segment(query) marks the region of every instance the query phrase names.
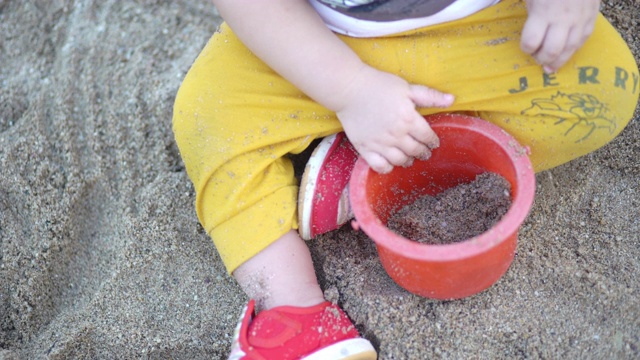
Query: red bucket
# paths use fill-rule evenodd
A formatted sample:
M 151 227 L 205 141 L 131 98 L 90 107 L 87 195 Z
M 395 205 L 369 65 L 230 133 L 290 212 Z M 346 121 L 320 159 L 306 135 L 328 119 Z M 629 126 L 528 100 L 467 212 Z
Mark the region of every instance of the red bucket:
M 502 129 L 482 119 L 456 114 L 441 114 L 426 117 L 432 128 L 440 138 L 440 147 L 434 150 L 430 159 L 423 161 L 416 160 L 411 167 L 396 167 L 389 174 L 380 174 L 372 171 L 362 157 L 357 161 L 350 182 L 350 200 L 358 226 L 375 242 L 381 262 L 392 279 L 405 289 L 415 294 L 434 299 L 457 299 L 471 296 L 488 288 L 502 277 L 512 263 L 516 249 L 518 230 L 531 209 L 535 192 L 535 175 L 526 149 Z M 511 185 L 512 205 L 502 219 L 486 232 L 461 242 L 439 245 L 422 244 L 403 237 L 387 229 L 386 222 L 395 212 L 424 195 L 433 195 L 452 187 L 473 181 L 477 175 L 485 172 L 494 172 L 504 177 Z

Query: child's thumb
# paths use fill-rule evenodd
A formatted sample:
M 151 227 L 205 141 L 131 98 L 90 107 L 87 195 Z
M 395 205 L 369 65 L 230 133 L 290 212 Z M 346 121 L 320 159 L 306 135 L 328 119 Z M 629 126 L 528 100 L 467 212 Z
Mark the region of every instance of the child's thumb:
M 443 93 L 434 89 L 421 85 L 416 85 L 412 84 L 410 87 L 410 94 L 411 100 L 415 103 L 417 107 L 432 107 L 445 108 L 450 106 L 454 103 L 455 97 L 451 94 Z

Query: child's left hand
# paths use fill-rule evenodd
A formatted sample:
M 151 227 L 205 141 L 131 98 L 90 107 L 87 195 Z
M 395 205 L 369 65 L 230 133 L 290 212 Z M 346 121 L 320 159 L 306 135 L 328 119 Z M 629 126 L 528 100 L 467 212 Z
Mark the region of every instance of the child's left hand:
M 547 73 L 556 71 L 569 60 L 574 53 L 581 47 L 591 34 L 594 28 L 595 21 L 599 11 L 600 0 L 527 0 L 528 18 L 522 31 L 521 47 L 524 52 L 531 54 Z

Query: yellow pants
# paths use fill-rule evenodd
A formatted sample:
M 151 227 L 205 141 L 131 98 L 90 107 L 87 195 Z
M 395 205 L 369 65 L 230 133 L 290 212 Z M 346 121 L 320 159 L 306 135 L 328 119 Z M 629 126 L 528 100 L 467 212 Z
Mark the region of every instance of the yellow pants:
M 531 159 L 537 172 L 551 168 L 593 151 L 616 137 L 631 119 L 637 103 L 639 90 L 637 65 L 629 49 L 614 28 L 600 15 L 594 33 L 585 45 L 557 74 L 546 75 L 531 57 L 519 49 L 520 32 L 527 14 L 523 2 L 506 0 L 496 5 L 464 19 L 398 35 L 380 38 L 340 38 L 371 66 L 400 76 L 412 83 L 422 84 L 456 95 L 456 103 L 446 112 L 461 111 L 471 112 L 503 128 L 531 150 Z M 247 49 L 226 25 L 222 25 L 193 64 L 178 93 L 174 109 L 174 132 L 188 174 L 195 186 L 197 214 L 203 226 L 212 238 L 229 272 L 289 231 L 297 228 L 297 185 L 289 155 L 300 153 L 314 140 L 343 130 L 334 113 L 314 102 L 273 71 Z M 444 111 L 440 109 L 420 109 L 424 115 Z

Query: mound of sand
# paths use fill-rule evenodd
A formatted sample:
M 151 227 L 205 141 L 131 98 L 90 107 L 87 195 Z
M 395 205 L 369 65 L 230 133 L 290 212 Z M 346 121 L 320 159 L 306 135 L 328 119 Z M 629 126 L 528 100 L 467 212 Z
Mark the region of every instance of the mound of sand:
M 199 226 L 193 208 L 194 194 L 173 140 L 170 115 L 176 90 L 189 67 L 221 20 L 208 1 L 0 1 L 0 359 L 150 358 L 225 359 L 236 319 L 246 298 L 236 284 L 228 277 L 209 238 Z M 372 243 L 362 234 L 345 227 L 309 243 L 327 297 L 340 303 L 364 334 L 380 351 L 380 359 L 470 358 L 635 358 L 640 351 L 640 124 L 634 120 L 615 141 L 594 154 L 537 176 L 539 185 L 535 206 L 521 232 L 517 256 L 506 276 L 486 292 L 461 301 L 440 302 L 414 296 L 399 288 L 383 271 Z M 637 34 L 640 12 L 635 0 L 606 1 L 604 10 L 640 58 L 640 40 Z

